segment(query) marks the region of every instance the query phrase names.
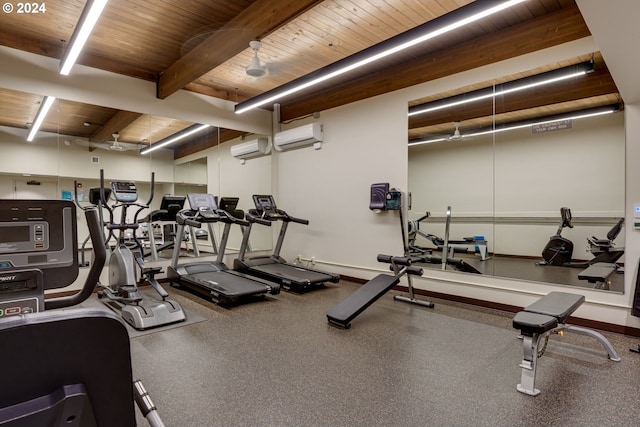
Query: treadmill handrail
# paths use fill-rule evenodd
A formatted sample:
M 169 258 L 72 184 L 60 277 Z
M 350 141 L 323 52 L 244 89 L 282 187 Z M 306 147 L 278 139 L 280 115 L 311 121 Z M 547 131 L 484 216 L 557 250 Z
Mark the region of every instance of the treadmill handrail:
M 267 220 L 263 218 L 257 214 L 257 210 L 251 209 L 245 215 L 246 219 L 250 222 L 254 222 L 260 224 L 268 226 L 271 226 L 271 221 Z
M 176 215 L 176 220 L 177 224 L 182 225 L 184 224 L 194 226 L 200 228 L 201 223 L 216 222 L 220 220 L 220 216 L 217 210 L 212 212 L 216 215 L 211 218 L 206 218 L 202 216 L 200 210 L 189 209 L 185 209 L 180 211 Z
M 236 217 L 232 215 L 227 211 L 222 209 L 218 209 L 214 212 L 220 217 L 219 221 L 227 223 L 232 223 L 237 224 L 241 226 L 247 226 L 251 223 L 248 220 L 241 218 Z

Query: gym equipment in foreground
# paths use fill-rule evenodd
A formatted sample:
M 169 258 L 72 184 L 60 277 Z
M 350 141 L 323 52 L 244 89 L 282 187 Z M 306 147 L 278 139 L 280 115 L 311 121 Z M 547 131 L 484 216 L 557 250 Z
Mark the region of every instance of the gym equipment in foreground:
M 232 223 L 242 226 L 249 226 L 248 222 L 217 207 L 214 195 L 190 193 L 187 197 L 191 208 L 180 211 L 177 215 L 178 228 L 176 234 L 177 239 L 184 234 L 185 225 L 200 228 L 203 224 L 207 224 L 210 235 L 213 235 L 212 223 L 221 222 L 225 224 L 217 253 L 217 261 L 202 261 L 179 264 L 180 246 L 177 240 L 174 249 L 171 263 L 167 271 L 167 277 L 175 286 L 184 286 L 212 299 L 216 303 L 223 305 L 232 305 L 253 296 L 263 296 L 268 293 L 275 295 L 280 292 L 280 284 L 267 284 L 257 279 L 229 269 L 224 263 L 224 255 Z
M 165 291 L 154 276 L 163 272 L 162 267 L 144 267 L 143 246 L 135 237 L 135 231 L 139 225 L 137 221 L 139 213 L 143 210 L 148 209 L 153 198 L 154 176 L 152 172 L 150 197 L 146 204 L 138 204 L 138 191 L 134 182 L 117 181 L 111 182 L 111 192 L 116 201 L 110 206 L 105 196 L 104 188 L 104 171 L 100 170 L 100 177 L 102 202 L 109 212 L 110 219 L 107 228 L 112 236 L 115 230 L 119 231 L 116 247 L 112 251 L 108 264 L 109 280 L 109 285 L 101 285 L 102 289 L 98 293 L 99 298 L 104 298 L 103 303 L 115 311 L 120 313 L 123 319 L 135 329 L 142 330 L 161 326 L 186 320 L 186 316 L 181 306 L 175 301 L 168 299 L 169 294 Z M 161 300 L 143 300 L 137 285 L 136 264 L 139 268 L 140 274 L 140 282 L 148 282 L 161 298 Z M 128 247 L 125 233 L 128 229 L 133 231 L 135 247 L 133 251 Z M 127 222 L 127 212 L 131 207 L 136 209 L 132 222 Z M 114 217 L 116 209 L 120 209 L 120 220 L 116 222 Z
M 393 275 L 385 274 L 380 274 L 376 276 L 363 285 L 345 299 L 331 309 L 326 313 L 327 319 L 330 324 L 348 329 L 351 325 L 351 321 L 382 296 L 400 282 L 400 278 L 405 274 L 412 275 L 422 275 L 424 271 L 420 268 L 411 266 L 411 258 L 407 257 L 396 257 L 380 254 L 376 257 L 379 262 L 389 263 L 394 273 Z M 429 302 L 416 300 L 411 296 L 411 300 L 405 297 L 397 297 L 396 299 L 419 304 L 428 307 L 433 307 L 433 303 Z
M 94 187 L 89 189 L 89 203 L 97 208 L 98 213 L 100 221 L 101 228 L 103 231 L 104 240 L 106 237 L 104 234 L 104 222 L 102 204 L 100 192 L 100 188 Z M 91 264 L 86 259 L 85 253 L 91 236 L 89 234 L 83 242 L 81 246 L 80 252 L 81 260 L 79 266 L 82 267 L 87 267 Z M 77 186 L 75 190 L 76 202 L 79 206 L 80 204 L 77 195 Z M 106 196 L 107 200 L 110 196 L 110 189 L 104 189 L 107 191 Z M 108 242 L 105 242 L 106 244 L 107 251 L 111 251 L 110 250 Z
M 289 215 L 284 211 L 277 208 L 273 195 L 253 195 L 253 199 L 256 209 L 249 210 L 245 216 L 249 223 L 245 228 L 241 245 L 238 256 L 234 263 L 235 270 L 278 283 L 284 288 L 296 292 L 303 292 L 315 287 L 323 287 L 325 282 L 339 283 L 339 275 L 311 269 L 288 263 L 279 255 L 281 250 L 288 224 L 292 222 L 308 225 L 309 221 L 305 219 L 296 218 Z M 269 226 L 276 221 L 282 222 L 278 238 L 272 255 L 247 258 L 246 254 L 250 233 L 254 222 Z
M 40 426 L 113 426 L 132 427 L 136 425 L 135 401 L 151 426 L 160 427 L 164 425 L 140 380 L 133 382 L 129 337 L 124 323 L 111 312 L 103 309 L 69 308 L 86 300 L 95 288 L 106 259 L 105 242 L 96 207 L 85 208 L 85 214 L 94 252 L 94 258 L 81 291 L 69 296 L 44 298 L 44 290 L 61 288 L 71 285 L 78 275 L 76 208 L 72 202 L 53 200 L 0 200 L 0 339 L 4 349 L 0 354 L 0 363 L 3 367 L 2 382 L 8 386 L 0 388 L 0 425 L 11 427 Z
M 577 326 L 567 325 L 564 321 L 586 300 L 583 295 L 555 291 L 549 293 L 517 313 L 513 319 L 513 327 L 520 330 L 522 336 L 524 357 L 519 366 L 522 368 L 520 382 L 517 386 L 517 391 L 534 396 L 538 395 L 541 391 L 535 388 L 536 371 L 538 358 L 544 354 L 550 334 L 560 334 L 565 331 L 592 337 L 599 341 L 604 347 L 607 352 L 608 358 L 614 361 L 620 361 L 620 357 L 606 337 L 594 330 Z

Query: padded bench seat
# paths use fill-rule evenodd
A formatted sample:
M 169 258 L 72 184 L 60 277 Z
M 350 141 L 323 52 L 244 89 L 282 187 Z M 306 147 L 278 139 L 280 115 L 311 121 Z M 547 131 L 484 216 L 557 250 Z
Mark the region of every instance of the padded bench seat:
M 517 313 L 513 320 L 513 328 L 520 329 L 523 334 L 540 334 L 552 330 L 558 326 L 558 320 L 556 317 L 523 311 Z
M 585 301 L 585 297 L 582 295 L 553 291 L 523 309 L 525 312 L 541 314 L 556 317 L 561 324 Z
M 537 360 L 544 352 L 549 335 L 556 332 L 565 331 L 590 336 L 602 343 L 606 350 L 609 358 L 614 361 L 621 360 L 609 342 L 602 334 L 593 330 L 565 324 L 566 319 L 586 301 L 583 295 L 561 292 L 550 292 L 516 314 L 513 319 L 513 327 L 520 330 L 523 341 L 523 359 L 519 366 L 522 368 L 521 375 L 521 381 L 517 386 L 517 390 L 523 393 L 534 396 L 539 394 L 541 390 L 535 389 L 535 383 Z M 545 340 L 541 351 L 541 341 Z
M 590 266 L 578 274 L 578 278 L 581 280 L 586 280 L 590 283 L 606 282 L 610 275 L 614 273 L 617 269 L 617 264 L 600 262 L 601 263 L 596 263 Z

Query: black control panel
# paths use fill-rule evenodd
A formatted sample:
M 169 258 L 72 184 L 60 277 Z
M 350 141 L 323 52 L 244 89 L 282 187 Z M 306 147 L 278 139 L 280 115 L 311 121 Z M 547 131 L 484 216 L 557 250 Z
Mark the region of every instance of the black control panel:
M 281 218 L 285 218 L 286 216 L 279 212 L 276 206 L 275 200 L 272 195 L 253 195 L 253 200 L 257 211 L 260 216 L 266 219 L 272 219 L 276 220 Z
M 118 202 L 129 203 L 137 202 L 138 196 L 137 188 L 134 182 L 128 182 L 116 181 L 111 183 L 111 189 L 115 198 Z
M 198 216 L 200 220 L 214 220 L 220 217 L 214 212 L 218 209 L 217 202 L 217 197 L 210 194 L 198 193 L 189 193 L 187 196 L 190 206 L 191 210 L 197 211 Z
M 65 287 L 74 282 L 78 274 L 77 257 L 77 233 L 75 217 L 76 209 L 72 202 L 59 200 L 0 200 L 0 291 L 8 291 L 7 286 L 15 272 L 31 269 L 40 271 L 43 278 L 45 289 Z M 19 279 L 13 286 L 21 286 Z

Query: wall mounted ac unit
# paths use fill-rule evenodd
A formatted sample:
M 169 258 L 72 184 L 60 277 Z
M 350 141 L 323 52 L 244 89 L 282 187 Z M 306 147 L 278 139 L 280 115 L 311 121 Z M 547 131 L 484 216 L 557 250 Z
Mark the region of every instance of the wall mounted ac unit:
M 242 164 L 244 164 L 245 160 L 262 156 L 269 154 L 270 150 L 270 144 L 267 138 L 257 138 L 231 146 L 230 150 L 233 157 L 240 159 Z
M 275 134 L 274 139 L 274 146 L 276 150 L 281 151 L 303 146 L 313 145 L 315 149 L 321 149 L 323 138 L 323 125 L 320 123 L 312 123 L 306 125 L 286 130 Z

